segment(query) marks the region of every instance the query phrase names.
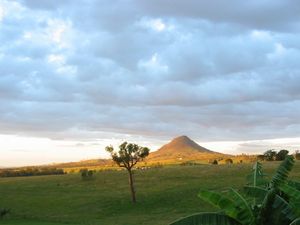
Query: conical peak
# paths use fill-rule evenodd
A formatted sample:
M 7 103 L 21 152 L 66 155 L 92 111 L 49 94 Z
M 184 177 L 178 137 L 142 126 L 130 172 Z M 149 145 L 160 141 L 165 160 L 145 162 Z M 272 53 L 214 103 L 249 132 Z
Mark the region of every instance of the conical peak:
M 203 152 L 211 152 L 211 151 L 199 145 L 188 137 L 189 136 L 183 135 L 175 138 L 170 142 L 167 144 L 161 147 L 160 150 L 177 151 L 182 151 L 180 152 L 187 150 L 187 149 L 200 151 Z
M 176 137 L 172 140 L 190 140 L 190 138 L 189 137 L 185 135 L 181 135 L 181 136 Z
M 188 136 L 184 135 L 181 136 L 179 136 L 175 138 L 170 142 L 173 143 L 185 143 L 185 144 L 193 142 L 195 142 L 191 140 Z

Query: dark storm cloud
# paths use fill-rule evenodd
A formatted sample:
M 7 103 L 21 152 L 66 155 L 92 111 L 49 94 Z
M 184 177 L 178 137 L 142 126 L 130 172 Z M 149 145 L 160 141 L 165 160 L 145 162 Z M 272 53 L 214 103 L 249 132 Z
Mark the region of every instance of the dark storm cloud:
M 265 1 L 242 1 L 236 0 L 228 2 L 220 0 L 208 1 L 202 1 L 190 0 L 186 1 L 174 0 L 167 0 L 163 1 L 157 0 L 151 1 L 143 0 L 141 1 L 136 1 L 145 11 L 159 17 L 179 17 L 188 18 L 203 19 L 219 23 L 236 23 L 255 29 L 287 29 L 296 27 L 299 28 L 300 6 L 296 0 L 284 1 L 285 0 Z
M 300 76 L 299 5 L 294 1 L 253 1 L 249 3 L 239 1 L 229 4 L 224 1 L 166 1 L 81 1 L 44 1 L 24 0 L 22 1 L 3 1 L 0 6 L 4 13 L 0 15 L 0 133 L 50 137 L 54 139 L 83 139 L 94 138 L 98 135 L 113 134 L 117 136 L 121 134 L 141 135 L 145 137 L 169 137 L 182 134 L 197 136 L 203 141 L 230 140 L 248 140 L 266 138 L 295 137 L 300 130 L 298 116 L 300 112 L 300 91 L 298 87 Z

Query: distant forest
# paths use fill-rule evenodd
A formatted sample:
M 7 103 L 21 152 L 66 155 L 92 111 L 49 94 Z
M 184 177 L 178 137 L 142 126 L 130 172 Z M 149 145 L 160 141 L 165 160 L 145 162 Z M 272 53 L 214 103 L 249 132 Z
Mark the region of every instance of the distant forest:
M 10 177 L 27 176 L 31 176 L 48 175 L 60 175 L 65 174 L 64 170 L 62 169 L 42 167 L 43 168 L 33 167 L 25 167 L 27 168 L 15 169 L 1 169 L 0 172 L 0 177 Z

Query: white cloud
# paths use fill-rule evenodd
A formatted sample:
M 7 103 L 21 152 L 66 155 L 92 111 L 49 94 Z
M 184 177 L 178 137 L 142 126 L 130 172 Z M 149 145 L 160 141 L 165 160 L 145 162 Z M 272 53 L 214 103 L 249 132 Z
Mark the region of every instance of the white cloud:
M 63 55 L 51 54 L 48 56 L 48 62 L 57 64 L 61 65 L 65 63 L 65 59 Z
M 65 48 L 70 47 L 70 40 L 69 38 L 72 31 L 72 25 L 70 21 L 66 21 L 55 19 L 49 19 L 47 22 L 48 27 L 47 30 L 48 35 L 51 41 L 52 41 L 57 44 L 60 48 Z
M 143 18 L 139 21 L 138 21 L 137 25 L 142 27 L 149 28 L 157 32 L 170 31 L 171 31 L 176 28 L 175 27 L 173 24 L 169 24 L 165 22 L 160 18 L 153 19 L 151 18 Z
M 267 40 L 272 40 L 272 38 L 269 32 L 267 31 L 258 30 L 254 30 L 251 32 L 251 36 L 256 39 Z
M 166 29 L 166 25 L 163 23 L 161 19 L 156 19 L 154 20 L 153 20 L 150 22 L 153 29 L 157 30 L 158 31 L 162 31 Z

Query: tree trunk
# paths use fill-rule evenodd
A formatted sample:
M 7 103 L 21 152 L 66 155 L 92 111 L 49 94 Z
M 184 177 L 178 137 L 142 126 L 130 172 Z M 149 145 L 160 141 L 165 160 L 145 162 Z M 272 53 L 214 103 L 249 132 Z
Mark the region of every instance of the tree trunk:
M 130 170 L 132 169 L 128 170 L 129 176 L 129 180 L 131 195 L 133 204 L 134 203 L 136 203 L 136 199 L 134 185 L 133 176 L 133 172 Z

